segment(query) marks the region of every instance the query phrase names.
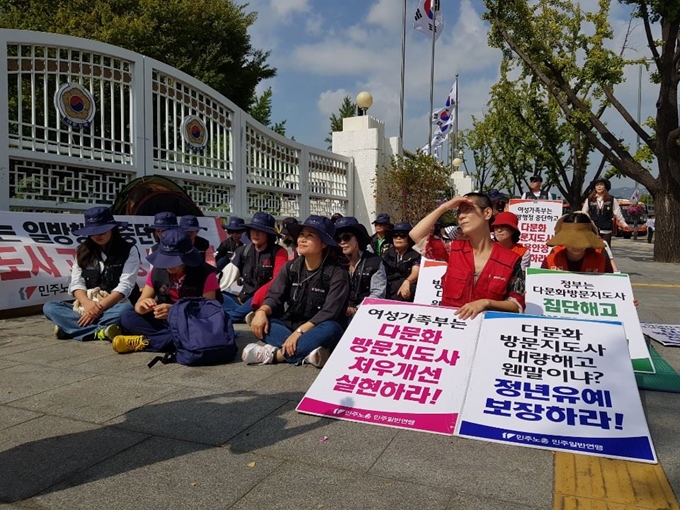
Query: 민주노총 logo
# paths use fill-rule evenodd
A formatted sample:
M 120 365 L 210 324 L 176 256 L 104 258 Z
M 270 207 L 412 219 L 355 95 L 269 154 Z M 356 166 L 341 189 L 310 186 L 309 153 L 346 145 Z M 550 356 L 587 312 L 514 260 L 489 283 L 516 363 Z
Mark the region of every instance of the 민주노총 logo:
M 203 151 L 207 145 L 208 137 L 206 126 L 202 119 L 194 115 L 188 115 L 183 120 L 181 128 L 182 137 L 191 150 L 196 151 Z
M 54 100 L 55 106 L 62 122 L 77 129 L 81 129 L 88 128 L 92 122 L 96 113 L 96 107 L 94 98 L 90 91 L 78 83 L 67 83 L 62 85 L 55 93 Z

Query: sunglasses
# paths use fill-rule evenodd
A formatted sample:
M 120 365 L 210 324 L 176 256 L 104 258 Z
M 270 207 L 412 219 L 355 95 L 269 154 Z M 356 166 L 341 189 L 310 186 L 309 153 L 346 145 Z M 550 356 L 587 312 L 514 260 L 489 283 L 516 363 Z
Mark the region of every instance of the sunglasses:
M 408 234 L 406 233 L 393 233 L 393 238 L 408 238 Z
M 354 236 L 353 234 L 349 233 L 345 233 L 336 237 L 336 241 L 339 242 L 349 242 Z
M 542 182 L 542 180 L 538 178 L 534 177 L 532 177 L 529 179 L 531 183 L 535 182 Z

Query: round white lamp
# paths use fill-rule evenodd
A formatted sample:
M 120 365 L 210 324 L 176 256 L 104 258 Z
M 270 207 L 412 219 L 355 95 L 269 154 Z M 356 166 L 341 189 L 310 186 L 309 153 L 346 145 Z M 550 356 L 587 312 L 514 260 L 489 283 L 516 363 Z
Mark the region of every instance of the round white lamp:
M 462 150 L 459 150 L 458 155 L 452 162 L 453 165 L 456 169 L 460 167 L 463 163 L 463 158 L 462 160 L 463 152 Z
M 371 107 L 373 103 L 373 97 L 369 92 L 363 91 L 356 96 L 356 103 L 361 115 L 365 115 L 367 110 Z

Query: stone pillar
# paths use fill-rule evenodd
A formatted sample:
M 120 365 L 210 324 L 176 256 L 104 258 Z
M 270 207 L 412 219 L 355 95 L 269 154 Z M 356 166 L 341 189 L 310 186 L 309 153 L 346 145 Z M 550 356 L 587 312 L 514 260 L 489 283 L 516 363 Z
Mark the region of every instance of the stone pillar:
M 368 228 L 378 212 L 385 212 L 392 213 L 385 200 L 376 191 L 384 173 L 384 168 L 390 165 L 390 158 L 394 155 L 401 153 L 401 144 L 398 137 L 385 138 L 384 134 L 385 128 L 383 122 L 373 117 L 366 116 L 343 118 L 343 131 L 332 133 L 332 152 L 353 158 L 355 176 L 354 183 L 354 211 L 347 212 L 355 217 Z
M 473 191 L 472 186 L 472 181 L 471 177 L 466 174 L 466 172 L 459 170 L 455 170 L 451 176 L 457 195 L 464 195 Z

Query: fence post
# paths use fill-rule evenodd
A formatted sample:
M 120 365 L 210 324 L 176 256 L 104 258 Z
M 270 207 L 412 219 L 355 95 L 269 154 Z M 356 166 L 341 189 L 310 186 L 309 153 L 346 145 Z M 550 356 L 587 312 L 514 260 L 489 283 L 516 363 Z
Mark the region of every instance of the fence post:
M 310 215 L 311 207 L 309 179 L 309 149 L 304 145 L 299 152 L 299 168 L 300 184 L 299 182 L 300 190 L 300 221 L 303 221 Z
M 241 110 L 237 109 L 233 113 L 231 129 L 230 133 L 231 139 L 230 147 L 232 152 L 231 156 L 233 167 L 233 176 L 235 184 L 233 200 L 233 209 L 231 213 L 242 217 L 249 216 L 248 197 L 247 171 L 246 166 L 248 160 L 246 138 L 246 121 L 245 116 Z
M 0 42 L 0 210 L 5 211 L 9 211 L 9 205 L 10 193 L 9 189 L 10 181 L 9 177 L 10 173 L 9 148 L 9 110 L 8 106 L 9 102 L 8 92 L 7 41 L 4 36 Z

